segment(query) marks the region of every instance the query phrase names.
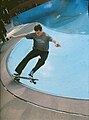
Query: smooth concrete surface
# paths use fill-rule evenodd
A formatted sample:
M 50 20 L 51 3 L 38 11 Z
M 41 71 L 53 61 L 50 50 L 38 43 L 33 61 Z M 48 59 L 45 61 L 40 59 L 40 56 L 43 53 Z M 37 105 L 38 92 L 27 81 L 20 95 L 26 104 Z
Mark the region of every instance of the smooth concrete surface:
M 89 120 L 89 117 L 87 116 L 81 116 L 70 114 L 60 112 L 56 112 L 54 111 L 48 110 L 34 106 L 25 102 L 24 101 L 17 98 L 4 89 L 4 88 L 0 82 L 0 93 L 1 91 L 0 96 L 1 99 L 0 104 L 0 120 Z
M 49 55 L 45 63 L 40 69 L 35 72 L 34 77 L 34 78 L 38 78 L 39 80 L 36 85 L 30 83 L 29 80 L 24 79 L 20 79 L 20 82 L 26 86 L 26 87 L 34 89 L 43 93 L 59 96 L 70 98 L 79 99 L 89 99 L 89 95 L 88 90 L 89 92 L 88 79 L 88 71 L 89 73 L 88 64 L 88 56 L 89 46 L 88 42 L 89 43 L 88 39 L 89 35 L 73 34 L 69 34 L 53 31 L 55 30 L 49 29 L 45 26 L 42 25 L 43 31 L 45 31 L 61 44 L 61 47 L 55 47 L 55 46 L 51 41 L 49 44 Z M 9 71 L 11 74 L 15 73 L 15 69 L 16 67 L 21 61 L 32 49 L 33 40 L 24 38 L 22 38 L 15 46 L 8 57 L 7 62 L 7 67 Z M 39 58 L 40 57 L 36 57 L 28 62 L 21 74 L 21 76 L 28 76 L 28 75 L 37 62 Z

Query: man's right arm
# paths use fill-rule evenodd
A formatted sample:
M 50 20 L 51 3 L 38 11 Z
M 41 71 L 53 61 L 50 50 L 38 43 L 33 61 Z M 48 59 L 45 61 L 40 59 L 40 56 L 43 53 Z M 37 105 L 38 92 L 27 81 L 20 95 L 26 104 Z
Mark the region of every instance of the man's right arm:
M 10 38 L 23 38 L 27 35 L 26 34 L 23 34 L 19 35 L 11 35 Z

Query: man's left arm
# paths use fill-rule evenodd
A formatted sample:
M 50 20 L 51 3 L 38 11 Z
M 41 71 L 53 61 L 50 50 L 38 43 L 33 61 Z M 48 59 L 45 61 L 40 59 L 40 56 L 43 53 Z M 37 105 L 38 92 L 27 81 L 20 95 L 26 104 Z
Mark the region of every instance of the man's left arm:
M 55 40 L 53 38 L 52 41 L 55 45 L 57 47 L 61 47 L 61 45 L 59 44 L 60 43 Z

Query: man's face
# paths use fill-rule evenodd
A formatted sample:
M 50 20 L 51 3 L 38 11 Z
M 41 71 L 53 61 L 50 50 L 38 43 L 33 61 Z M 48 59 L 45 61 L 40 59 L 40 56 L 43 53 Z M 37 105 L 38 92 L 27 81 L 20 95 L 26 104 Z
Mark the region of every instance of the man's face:
M 42 35 L 42 31 L 38 30 L 39 31 L 35 31 L 36 35 L 38 36 Z

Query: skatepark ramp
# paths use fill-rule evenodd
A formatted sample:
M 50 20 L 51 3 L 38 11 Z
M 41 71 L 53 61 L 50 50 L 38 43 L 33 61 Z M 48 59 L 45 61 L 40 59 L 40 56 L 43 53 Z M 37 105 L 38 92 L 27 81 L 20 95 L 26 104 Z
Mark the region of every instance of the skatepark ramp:
M 86 1 L 82 0 L 49 0 L 49 1 L 36 7 L 26 11 L 17 15 L 18 16 L 13 17 L 13 21 L 15 25 L 24 24 L 32 22 L 39 22 L 39 21 L 47 26 L 51 26 L 50 27 L 54 26 L 55 22 L 58 26 L 63 20 L 65 24 L 66 23 L 67 23 L 70 18 L 71 22 L 73 20 L 77 17 L 75 16 L 79 16 L 81 14 L 86 12 L 87 11 L 87 7 L 88 5 Z
M 69 92 L 71 92 L 72 94 L 72 97 L 73 97 L 74 94 L 73 93 L 75 93 L 70 90 L 73 88 L 73 90 L 74 91 L 75 87 L 74 89 L 73 87 L 74 85 L 74 81 L 73 83 L 73 85 L 69 87 L 67 85 L 71 83 L 72 83 L 73 79 L 69 82 L 68 83 L 69 79 L 64 80 L 64 82 L 58 79 L 59 82 L 61 82 L 60 84 L 56 82 L 54 83 L 52 82 L 55 80 L 53 76 L 53 79 L 53 80 L 50 85 L 50 80 L 52 80 L 52 79 L 46 80 L 40 79 L 40 80 L 37 85 L 33 85 L 35 87 L 30 86 L 32 85 L 32 84 L 27 81 L 24 80 L 24 82 L 27 82 L 29 86 L 29 83 L 30 85 L 29 87 L 22 83 L 23 84 L 14 81 L 11 75 L 11 71 L 13 70 L 13 66 L 14 64 L 14 68 L 16 65 L 16 61 L 18 61 L 18 57 L 21 61 L 21 54 L 24 54 L 25 51 L 20 54 L 20 52 L 22 47 L 25 43 L 17 44 L 21 45 L 19 53 L 19 55 L 15 56 L 15 57 L 13 56 L 15 52 L 12 51 L 14 51 L 18 49 L 19 51 L 18 47 L 17 49 L 13 49 L 16 48 L 16 45 L 19 40 L 20 39 L 15 39 L 8 41 L 8 42 L 7 46 L 3 46 L 2 50 L 1 50 L 3 54 L 1 61 L 1 80 L 3 85 L 5 89 L 13 95 L 21 100 L 22 100 L 27 103 L 34 105 L 36 107 L 41 108 L 46 110 L 43 111 L 48 110 L 57 112 L 61 113 L 60 112 L 68 114 L 69 116 L 74 115 L 80 116 L 86 119 L 86 118 L 89 114 L 88 108 L 89 102 L 88 98 L 86 99 L 68 98 L 70 97 L 65 97 L 61 95 L 58 96 L 58 95 L 49 94 L 49 92 L 42 92 L 42 90 L 36 90 L 39 88 L 34 88 L 39 86 L 40 84 L 42 88 L 46 85 L 46 90 L 51 90 L 51 86 L 53 85 L 52 89 L 53 87 L 54 89 L 54 85 L 56 86 L 54 90 L 53 88 L 53 93 L 56 88 L 58 85 L 57 91 L 62 89 L 62 94 L 69 90 Z M 11 35 L 12 33 L 15 34 L 22 33 L 23 35 L 24 31 L 27 33 L 28 33 L 29 29 L 30 28 L 32 32 L 33 25 L 37 24 L 35 23 L 32 24 L 28 24 L 16 27 L 12 32 L 11 30 Z M 80 87 L 77 89 L 82 88 L 79 90 L 81 94 L 82 94 L 80 90 L 82 89 L 87 90 L 87 87 Z M 13 65 L 12 64 L 9 64 L 9 67 L 8 64 L 8 63 L 12 63 L 10 62 L 11 59 L 11 61 L 14 59 Z M 86 60 L 84 63 L 83 61 L 83 66 L 86 65 Z M 85 35 L 81 37 L 82 38 L 86 37 L 85 36 Z M 14 53 L 11 56 L 11 52 L 12 52 Z M 83 43 L 83 46 L 87 45 Z M 83 84 L 87 86 L 88 85 L 84 82 L 86 84 Z M 86 73 L 86 71 L 84 72 L 83 70 L 83 73 Z M 64 74 L 62 76 L 66 75 L 68 74 Z M 76 84 L 77 84 L 77 80 L 75 83 Z M 28 47 L 26 46 L 26 48 L 30 48 Z M 81 85 L 83 82 L 82 80 Z M 78 91 L 75 90 L 77 93 Z M 59 69 L 61 67 L 60 65 Z M 65 87 L 65 85 L 66 86 L 66 90 Z M 31 46 L 30 43 L 29 45 Z M 26 72 L 29 70 L 25 71 Z M 68 72 L 69 73 L 72 71 Z M 56 72 L 55 74 L 57 75 Z M 51 75 L 50 78 L 52 75 L 51 73 Z M 75 81 L 76 79 L 73 80 Z M 62 36 L 64 36 L 63 34 Z M 22 39 L 21 41 L 23 41 Z M 69 48 L 68 46 L 67 48 Z M 27 49 L 26 51 L 28 51 Z M 84 49 L 83 51 L 85 51 Z M 67 65 L 66 67 L 68 67 Z M 48 89 L 47 88 L 48 85 Z M 59 92 L 61 92 L 60 90 Z M 89 97 L 88 95 L 87 97 Z M 4 50 L 5 49 L 7 50 Z M 72 49 L 71 50 L 72 52 Z M 62 56 L 61 57 L 62 59 Z M 64 56 L 63 57 L 64 59 Z M 78 59 L 78 56 L 77 57 Z
M 88 61 L 89 41 L 89 19 L 87 13 L 87 1 L 83 0 L 50 0 L 50 1 L 36 7 L 32 9 L 17 15 L 13 19 L 15 25 L 19 25 L 14 28 L 9 34 L 15 34 L 15 35 L 27 33 L 32 31 L 34 26 L 39 22 L 41 23 L 44 30 L 54 38 L 60 42 L 62 47 L 60 49 L 54 49 L 54 46 L 51 46 L 50 55 L 47 63 L 44 68 L 40 69 L 39 74 L 36 74 L 38 78 L 40 78 L 39 82 L 35 85 L 28 82 L 30 81 L 23 80 L 19 83 L 14 81 L 11 75 L 14 71 L 17 65 L 30 49 L 32 43 L 25 39 L 18 40 L 20 39 L 12 39 L 3 46 L 1 50 L 1 65 L 0 69 L 1 73 L 1 80 L 3 87 L 4 85 L 5 90 L 1 90 L 2 96 L 2 101 L 6 100 L 4 105 L 1 105 L 1 112 L 5 110 L 9 120 L 12 120 L 14 112 L 16 113 L 14 114 L 20 117 L 17 120 L 27 120 L 30 118 L 36 120 L 76 120 L 89 120 L 89 96 L 88 75 L 89 71 L 88 66 Z M 28 64 L 28 66 L 23 72 L 24 75 L 27 75 L 27 73 L 32 66 L 32 65 Z M 16 98 L 10 97 L 4 98 L 7 96 L 3 95 L 6 91 Z M 12 108 L 9 114 L 7 110 L 8 106 Z M 30 24 L 24 24 L 28 22 Z M 7 104 L 5 103 L 10 100 Z M 33 114 L 35 110 L 35 115 Z M 82 21 L 80 24 L 80 20 Z M 10 114 L 12 116 L 8 116 Z M 12 98 L 12 100 L 9 99 Z M 3 115 L 4 116 L 5 112 Z

